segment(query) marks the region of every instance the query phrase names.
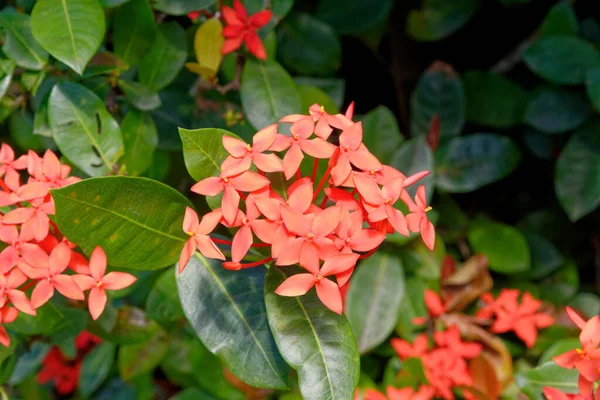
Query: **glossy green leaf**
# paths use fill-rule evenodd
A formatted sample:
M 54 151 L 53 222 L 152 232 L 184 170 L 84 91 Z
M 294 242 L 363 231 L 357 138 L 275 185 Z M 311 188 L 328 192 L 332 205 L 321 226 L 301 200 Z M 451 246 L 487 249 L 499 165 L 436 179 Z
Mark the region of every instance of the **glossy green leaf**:
M 302 104 L 301 109 L 304 110 L 308 110 L 310 106 L 316 103 L 323 106 L 329 114 L 339 114 L 339 109 L 333 100 L 322 90 L 317 87 L 313 86 L 298 85 L 297 88 L 300 95 Z
M 464 137 L 454 138 L 437 150 L 436 155 L 436 185 L 446 191 L 456 193 L 471 192 L 491 183 L 502 179 L 507 176 L 517 167 L 521 158 L 519 149 L 509 137 L 494 134 L 478 133 Z
M 176 279 L 171 270 L 166 270 L 161 276 L 154 285 L 146 300 L 145 307 L 148 317 L 160 322 L 168 323 L 183 319 L 185 317 L 178 294 Z
M 115 359 L 116 349 L 116 345 L 110 342 L 103 342 L 95 347 L 93 350 L 84 357 L 81 366 L 81 371 L 79 376 L 78 387 L 81 394 L 85 397 L 89 397 L 106 379 L 109 373 Z
M 377 252 L 370 257 L 360 263 L 352 281 L 360 283 L 351 285 L 348 291 L 346 299 L 346 314 L 354 332 L 360 353 L 365 353 L 382 343 L 388 337 L 395 327 L 404 293 L 405 286 L 403 268 L 399 257 L 394 254 L 381 252 Z
M 586 125 L 574 134 L 563 148 L 556 164 L 554 183 L 557 196 L 562 207 L 573 222 L 590 213 L 600 205 L 600 132 L 596 123 Z
M 548 362 L 552 362 L 552 358 L 565 352 L 579 348 L 581 346 L 580 342 L 578 338 L 566 338 L 558 341 L 552 344 L 542 355 L 539 360 L 538 364 L 543 364 Z
M 579 27 L 576 14 L 571 3 L 567 0 L 562 0 L 556 4 L 550 9 L 538 31 L 540 36 L 541 37 L 559 35 L 568 35 L 577 36 L 579 29 Z
M 277 44 L 278 58 L 287 70 L 299 74 L 326 76 L 335 73 L 341 65 L 341 44 L 337 33 L 327 24 L 307 13 L 293 13 L 283 21 L 278 30 Z
M 162 106 L 156 110 L 150 111 L 159 133 L 159 149 L 167 151 L 181 151 L 181 141 L 178 134 L 178 128 L 190 128 L 191 124 L 192 111 L 194 107 L 192 98 L 180 91 L 170 90 L 164 90 L 159 93 L 161 100 Z
M 297 371 L 300 389 L 304 400 L 333 399 L 352 399 L 360 374 L 358 349 L 349 323 L 344 315 L 339 315 L 326 308 L 317 297 L 314 289 L 300 297 L 282 297 L 273 292 L 289 276 L 300 271 L 297 267 L 271 267 L 266 277 L 265 294 L 269 323 L 279 350 L 286 361 Z
M 385 164 L 389 163 L 392 158 L 395 151 L 397 151 L 404 139 L 404 137 L 401 133 L 394 115 L 387 107 L 382 105 L 370 111 L 361 118 L 363 130 L 363 142 L 367 147 L 381 162 Z
M 390 165 L 400 171 L 407 176 L 423 171 L 430 171 L 433 173 L 419 181 L 419 185 L 424 185 L 426 189 L 426 195 L 429 203 L 433 195 L 434 183 L 433 171 L 434 169 L 434 157 L 430 148 L 424 138 L 414 138 L 402 144 L 392 157 Z M 412 185 L 414 186 L 407 189 L 412 196 L 416 193 L 417 185 Z
M 480 124 L 500 128 L 505 128 L 520 124 L 529 98 L 527 92 L 519 86 L 501 75 L 482 71 L 468 71 L 463 77 L 467 100 L 467 120 Z
M 65 237 L 77 244 L 86 254 L 90 254 L 96 246 L 101 246 L 106 253 L 110 266 L 149 270 L 158 269 L 172 264 L 176 261 L 187 237 L 181 227 L 186 206 L 191 206 L 190 202 L 181 194 L 169 186 L 146 178 L 128 177 L 105 177 L 85 180 L 51 192 L 56 205 L 56 222 Z
M 600 67 L 594 68 L 587 71 L 585 83 L 587 95 L 593 106 L 596 111 L 600 113 Z
M 12 80 L 12 76 L 14 71 L 15 65 L 14 61 L 5 59 L 0 59 L 0 99 L 2 99 L 8 88 Z
M 564 36 L 552 36 L 539 39 L 529 46 L 523 55 L 523 60 L 532 71 L 541 77 L 551 82 L 559 84 L 575 85 L 583 83 L 585 79 L 585 74 L 588 69 L 600 66 L 600 52 L 591 44 L 580 37 Z
M 132 0 L 99 0 L 100 3 L 103 7 L 108 8 L 117 7 L 130 1 Z
M 185 32 L 178 23 L 172 21 L 160 25 L 153 44 L 140 61 L 138 67 L 139 81 L 151 91 L 156 92 L 162 89 L 174 80 L 186 61 L 187 55 L 187 41 Z
M 121 378 L 126 381 L 129 381 L 144 374 L 150 373 L 158 366 L 165 355 L 168 348 L 168 337 L 164 332 L 160 331 L 143 343 L 124 345 L 120 346 L 118 352 L 118 367 Z
M 531 266 L 531 255 L 525 237 L 514 227 L 493 221 L 480 219 L 473 222 L 470 227 L 467 236 L 468 240 L 474 253 L 482 253 L 489 259 L 489 268 L 494 271 L 505 274 L 510 274 L 524 272 L 529 270 Z
M 36 373 L 41 366 L 44 359 L 50 350 L 51 346 L 49 344 L 41 342 L 34 342 L 26 352 L 19 357 L 8 382 L 12 386 L 18 385 L 28 377 Z
M 194 180 L 199 181 L 208 177 L 220 174 L 221 170 L 221 164 L 229 154 L 222 145 L 222 137 L 225 135 L 240 139 L 239 137 L 223 129 L 206 128 L 202 129 L 188 130 L 179 128 L 179 132 L 183 146 L 183 154 L 186 167 L 189 173 Z
M 123 145 L 119 126 L 102 102 L 94 93 L 82 86 L 73 82 L 63 81 L 53 87 L 49 100 L 49 119 L 54 140 L 64 156 L 79 168 L 91 176 L 97 176 L 104 175 L 112 171 L 123 152 Z
M 119 86 L 123 91 L 129 102 L 136 108 L 143 111 L 147 111 L 155 109 L 161 106 L 161 101 L 158 94 L 150 90 L 142 84 L 138 82 L 122 80 L 119 80 Z
M 46 70 L 39 71 L 24 71 L 21 75 L 21 81 L 20 79 L 21 84 L 25 90 L 30 91 L 33 96 L 34 96 L 46 77 Z
M 171 165 L 171 160 L 170 153 L 162 151 L 155 151 L 153 158 L 153 162 L 142 176 L 155 180 L 159 181 L 163 181 L 169 172 Z
M 411 97 L 411 136 L 426 136 L 429 132 L 432 120 L 436 115 L 440 121 L 440 140 L 461 134 L 466 114 L 466 106 L 465 91 L 460 77 L 448 66 L 439 65 L 428 70 L 421 76 Z
M 428 315 L 423 296 L 424 291 L 427 287 L 423 279 L 416 277 L 410 277 L 406 283 L 406 295 L 404 296 L 398 311 L 398 322 L 396 328 L 397 334 L 404 339 L 412 341 L 416 335 L 415 331 L 416 331 L 420 328 L 411 322 L 414 317 L 425 317 Z
M 38 0 L 31 14 L 31 27 L 33 35 L 40 45 L 54 57 L 69 66 L 81 75 L 87 63 L 98 49 L 104 38 L 105 28 L 105 22 L 104 11 L 97 0 Z
M 568 304 L 577 311 L 582 313 L 586 320 L 587 319 L 600 314 L 600 298 L 597 294 L 585 292 L 586 293 L 578 293 Z
M 216 400 L 216 398 L 198 388 L 190 387 L 178 393 L 174 396 L 168 399 L 171 400 Z
M 184 15 L 192 11 L 202 10 L 210 6 L 216 2 L 216 0 L 150 0 L 151 4 L 156 10 L 172 15 Z
M 251 59 L 246 61 L 242 75 L 241 96 L 242 106 L 247 118 L 256 129 L 261 129 L 276 122 L 284 116 L 301 112 L 301 100 L 294 82 L 289 75 L 276 61 L 259 62 Z
M 545 133 L 554 134 L 570 131 L 578 127 L 588 119 L 592 111 L 586 97 L 582 93 L 569 91 L 562 89 L 547 89 L 539 93 L 529 102 L 524 117 L 524 121 L 533 127 Z
M 407 32 L 413 38 L 420 41 L 436 41 L 451 35 L 465 25 L 473 16 L 479 6 L 479 0 L 424 0 L 421 10 L 413 10 L 409 12 L 407 23 Z
M 126 115 L 121 124 L 125 153 L 122 161 L 126 166 L 128 174 L 136 176 L 142 174 L 153 163 L 154 159 L 153 154 L 158 144 L 158 134 L 154 123 L 150 115 L 141 111 L 132 109 Z
M 550 274 L 558 269 L 564 262 L 564 258 L 557 248 L 546 238 L 536 233 L 530 232 L 522 232 L 528 244 L 531 254 L 531 269 L 528 274 L 532 279 L 539 279 L 547 277 Z
M 567 261 L 560 269 L 542 282 L 540 286 L 541 290 L 540 298 L 546 301 L 548 301 L 558 306 L 568 303 L 576 294 L 579 288 L 580 284 L 579 272 L 577 264 L 573 261 Z
M 94 325 L 89 326 L 91 332 L 99 336 L 108 341 L 118 344 L 133 344 L 145 342 L 154 335 L 161 331 L 160 327 L 155 321 L 148 319 L 144 311 L 138 308 L 129 306 L 125 306 L 115 310 L 113 307 L 114 319 L 111 324 L 105 324 L 108 326 L 102 326 L 103 319 L 112 319 L 109 314 L 111 310 L 107 308 Z
M 306 77 L 294 77 L 294 82 L 299 86 L 314 86 L 320 89 L 328 95 L 335 103 L 338 108 L 340 109 L 344 100 L 345 84 L 345 80 L 338 78 L 328 78 Z
M 374 27 L 378 24 L 386 19 L 391 11 L 394 3 L 392 0 L 384 0 L 378 1 L 376 5 L 362 0 L 321 0 L 318 4 L 316 15 L 319 19 L 327 23 L 341 34 L 354 34 L 359 33 Z
M 156 33 L 156 25 L 154 20 L 154 16 L 147 0 L 131 0 L 117 9 L 114 16 L 114 24 L 113 39 L 114 53 L 121 58 L 131 66 L 135 65 L 151 47 L 154 41 Z
M 27 69 L 38 70 L 42 69 L 48 63 L 48 54 L 38 43 L 33 36 L 30 25 L 30 16 L 20 13 L 0 13 L 0 28 L 5 32 L 5 40 L 2 49 L 3 53 L 16 62 L 16 64 Z
M 263 291 L 266 270 L 262 267 L 237 271 L 229 271 L 223 268 L 218 260 L 206 259 L 197 252 L 182 273 L 177 276 L 179 294 L 185 314 L 201 340 L 209 350 L 221 358 L 232 373 L 250 385 L 256 387 L 287 388 L 288 367 L 280 356 L 268 326 Z
M 578 373 L 577 369 L 563 369 L 553 362 L 548 362 L 533 369 L 518 373 L 515 376 L 516 382 L 521 391 L 533 399 L 542 399 L 542 389 L 547 386 L 556 388 L 566 393 L 578 393 L 577 383 Z
M 13 323 L 2 325 L 5 327 L 17 333 L 30 336 L 43 334 L 44 335 L 48 335 L 55 332 L 57 327 L 65 316 L 50 302 L 36 310 L 36 316 L 28 315 L 20 312 L 17 318 Z

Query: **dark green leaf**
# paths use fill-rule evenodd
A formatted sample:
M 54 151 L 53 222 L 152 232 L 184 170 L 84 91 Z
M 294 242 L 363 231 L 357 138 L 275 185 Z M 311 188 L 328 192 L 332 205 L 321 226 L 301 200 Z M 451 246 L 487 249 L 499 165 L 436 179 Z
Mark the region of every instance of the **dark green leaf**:
M 153 7 L 158 10 L 171 15 L 184 15 L 190 12 L 204 9 L 210 6 L 216 2 L 216 0 L 150 0 Z
M 323 106 L 328 113 L 334 115 L 339 113 L 339 109 L 333 100 L 322 90 L 314 86 L 297 85 L 297 88 L 300 95 L 302 104 L 301 109 L 304 110 L 308 110 L 310 106 L 316 103 Z
M 140 62 L 138 67 L 139 79 L 149 90 L 156 92 L 165 87 L 174 80 L 186 61 L 187 55 L 187 40 L 183 29 L 176 22 L 172 21 L 160 25 L 154 42 Z
M 19 357 L 8 383 L 12 386 L 18 385 L 20 383 L 25 379 L 35 373 L 36 373 L 42 364 L 42 362 L 50 350 L 51 346 L 49 344 L 40 342 L 34 342 L 28 350 L 28 351 Z
M 15 64 L 12 60 L 0 59 L 0 99 L 2 99 L 8 88 L 11 82 Z
M 150 115 L 141 111 L 131 109 L 126 115 L 121 124 L 125 153 L 123 161 L 127 169 L 128 174 L 136 176 L 142 174 L 154 161 L 153 154 L 158 144 L 158 134 L 154 123 Z
M 600 203 L 600 133 L 597 123 L 586 125 L 573 135 L 562 150 L 556 165 L 554 185 L 559 202 L 573 222 L 595 210 Z
M 159 149 L 169 151 L 181 151 L 181 141 L 178 134 L 178 128 L 190 128 L 191 124 L 190 120 L 192 116 L 192 112 L 194 108 L 194 100 L 188 95 L 179 91 L 163 91 L 159 93 L 161 100 L 162 106 L 151 113 L 159 134 Z
M 75 358 L 77 351 L 75 344 L 75 339 L 85 328 L 89 320 L 89 313 L 87 310 L 83 310 L 71 308 L 63 308 L 62 312 L 64 316 L 60 323 L 56 325 L 55 330 L 56 332 L 49 337 L 52 344 L 58 346 L 65 355 Z
M 539 93 L 529 102 L 524 117 L 524 121 L 535 128 L 546 133 L 553 134 L 566 132 L 575 129 L 586 121 L 592 111 L 586 97 L 582 93 L 569 91 L 562 89 L 548 89 Z
M 115 359 L 116 349 L 116 345 L 109 342 L 103 342 L 95 347 L 91 352 L 84 357 L 81 367 L 81 370 L 78 383 L 79 390 L 82 395 L 87 398 L 104 382 L 108 375 Z
M 407 31 L 412 38 L 421 41 L 436 41 L 444 38 L 454 33 L 466 24 L 472 17 L 479 7 L 479 0 L 425 0 L 421 10 L 413 10 L 408 14 Z
M 596 111 L 600 112 L 600 67 L 588 70 L 586 74 L 586 81 L 585 79 L 586 90 L 588 97 Z
M 242 2 L 244 2 L 247 8 L 249 14 L 253 14 L 258 12 L 266 8 L 268 4 L 273 15 L 269 23 L 261 29 L 263 30 L 269 31 L 273 28 L 288 14 L 294 4 L 294 0 L 270 0 L 269 4 L 262 0 L 246 0 Z
M 404 139 L 401 133 L 394 115 L 388 108 L 382 105 L 370 111 L 361 118 L 363 130 L 363 142 L 367 147 L 381 162 L 385 164 L 389 163 L 392 158 L 395 151 L 397 151 Z
M 135 65 L 144 55 L 150 48 L 154 41 L 156 33 L 156 25 L 154 20 L 154 16 L 147 0 L 132 0 L 118 8 L 114 16 L 114 25 L 113 39 L 114 53 L 121 58 L 131 66 Z
M 392 157 L 390 165 L 397 169 L 407 176 L 423 171 L 431 171 L 433 174 L 434 166 L 434 157 L 430 148 L 424 138 L 414 138 L 402 144 Z M 429 204 L 433 195 L 434 185 L 434 178 L 432 173 L 429 176 L 419 181 L 419 185 L 424 185 L 426 189 L 426 195 Z M 407 189 L 411 195 L 415 195 L 417 184 Z
M 533 72 L 545 79 L 553 83 L 574 85 L 583 83 L 585 79 L 585 74 L 588 69 L 600 66 L 600 52 L 592 45 L 588 42 L 578 37 L 566 36 L 552 36 L 539 39 L 529 46 L 523 55 L 523 60 Z
M 325 307 L 317 297 L 314 290 L 300 297 L 282 297 L 273 292 L 287 277 L 299 272 L 299 268 L 293 267 L 280 268 L 272 266 L 267 274 L 265 286 L 265 298 L 270 326 L 281 354 L 288 363 L 297 370 L 300 389 L 303 398 L 307 400 L 330 399 L 350 399 L 358 382 L 360 372 L 358 351 L 351 327 L 345 316 L 336 314 Z
M 237 271 L 229 271 L 222 268 L 220 261 L 208 259 L 196 253 L 182 273 L 177 276 L 179 294 L 185 314 L 201 340 L 209 350 L 221 358 L 234 375 L 250 385 L 257 387 L 287 388 L 288 367 L 280 356 L 268 326 L 263 290 L 266 269 L 262 267 Z
M 31 14 L 31 27 L 33 35 L 45 50 L 81 75 L 87 63 L 98 49 L 103 40 L 105 31 L 105 22 L 104 11 L 97 0 L 38 0 Z
M 158 94 L 150 90 L 142 84 L 137 82 L 131 81 L 119 80 L 119 86 L 123 91 L 126 97 L 133 106 L 140 110 L 147 111 L 155 109 L 161 106 L 161 101 Z
M 143 176 L 154 180 L 163 181 L 167 175 L 171 166 L 171 162 L 170 153 L 162 151 L 156 151 L 154 154 L 153 161 L 152 163 L 143 175 Z
M 531 232 L 522 232 L 527 241 L 531 254 L 531 269 L 528 274 L 532 279 L 539 279 L 544 278 L 559 268 L 564 262 L 564 258 L 555 246 L 546 238 L 538 234 Z
M 546 16 L 539 29 L 539 33 L 540 37 L 558 35 L 568 35 L 577 36 L 579 28 L 576 14 L 571 3 L 567 0 L 562 0 L 552 7 Z
M 464 137 L 454 138 L 446 144 L 439 148 L 436 154 L 436 185 L 446 191 L 455 193 L 470 192 L 508 176 L 519 164 L 521 156 L 518 148 L 509 137 L 492 134 L 478 133 Z
M 130 1 L 132 0 L 99 0 L 100 3 L 103 7 L 108 8 L 117 7 Z
M 307 13 L 294 13 L 284 20 L 278 30 L 278 40 L 277 44 L 278 58 L 286 69 L 299 74 L 314 75 L 330 75 L 339 69 L 341 62 L 341 44 L 336 32 L 327 24 Z
M 525 131 L 523 139 L 525 144 L 530 152 L 536 157 L 545 160 L 550 160 L 554 158 L 555 140 L 552 136 L 538 131 L 533 129 L 529 129 Z
M 322 90 L 334 101 L 338 108 L 341 107 L 344 100 L 345 82 L 343 79 L 335 78 L 297 77 L 292 78 L 298 86 L 314 86 L 319 88 Z
M 426 136 L 429 132 L 432 120 L 436 115 L 440 121 L 440 135 L 442 139 L 459 135 L 462 130 L 466 114 L 465 91 L 460 77 L 448 65 L 440 65 L 429 69 L 421 76 L 411 97 L 411 135 L 416 136 Z
M 161 330 L 160 326 L 154 321 L 147 318 L 143 310 L 134 307 L 124 306 L 117 310 L 112 309 L 115 318 L 111 326 L 102 326 L 101 323 L 104 318 L 108 317 L 107 308 L 97 322 L 90 326 L 90 331 L 95 334 L 107 340 L 117 344 L 135 344 L 144 342 Z
M 597 294 L 591 293 L 578 293 L 575 298 L 570 301 L 568 304 L 578 312 L 582 312 L 585 319 L 587 319 L 600 314 L 600 298 Z
M 600 46 L 600 23 L 595 18 L 589 17 L 581 21 L 581 32 L 582 36 L 588 40 L 596 45 L 597 47 Z
M 181 227 L 186 206 L 192 205 L 183 195 L 166 185 L 146 178 L 128 177 L 105 177 L 84 180 L 61 189 L 52 190 L 52 195 L 56 205 L 56 221 L 62 233 L 81 248 L 86 254 L 90 254 L 96 246 L 101 246 L 106 253 L 110 266 L 149 270 L 158 269 L 172 264 L 176 261 L 187 237 Z
M 579 375 L 577 369 L 563 369 L 553 362 L 547 362 L 539 367 L 516 374 L 515 378 L 518 386 L 525 394 L 535 399 L 542 399 L 542 389 L 547 386 L 557 388 L 566 393 L 578 393 L 577 380 Z
M 53 142 L 49 139 L 33 134 L 33 120 L 31 114 L 26 110 L 16 110 L 10 115 L 9 122 L 9 126 L 11 137 L 20 149 L 24 152 L 31 150 L 41 152 L 46 148 L 45 144 L 49 144 Z
M 416 335 L 415 331 L 419 328 L 412 323 L 412 319 L 415 317 L 425 317 L 428 315 L 423 296 L 424 291 L 427 287 L 423 279 L 416 277 L 412 277 L 407 280 L 406 287 L 406 293 L 398 310 L 398 323 L 396 327 L 396 331 L 400 337 L 406 340 L 412 341 Z
M 65 316 L 50 302 L 36 310 L 36 316 L 32 316 L 22 313 L 20 313 L 15 321 L 9 324 L 5 324 L 4 326 L 12 331 L 26 335 L 37 335 L 41 334 L 48 335 L 55 332 L 57 327 Z
M 352 280 L 358 283 L 350 286 L 346 299 L 346 313 L 355 335 L 359 351 L 365 353 L 379 345 L 388 337 L 395 327 L 404 293 L 405 286 L 403 269 L 400 259 L 397 255 L 381 252 L 377 252 L 369 258 L 361 262 Z
M 464 74 L 464 82 L 467 100 L 467 120 L 484 125 L 501 128 L 505 128 L 520 124 L 526 106 L 529 99 L 528 93 L 519 86 L 501 75 L 480 71 L 470 71 Z
M 510 274 L 524 272 L 529 270 L 531 265 L 531 255 L 525 238 L 516 228 L 494 221 L 480 219 L 471 224 L 467 237 L 473 251 L 478 253 L 482 253 L 488 258 L 490 270 L 505 274 Z
M 1 51 L 16 62 L 20 66 L 28 69 L 39 70 L 43 68 L 48 62 L 48 54 L 37 42 L 31 33 L 30 20 L 29 16 L 21 13 L 0 13 L 0 27 L 5 31 L 5 40 Z
M 558 306 L 568 303 L 576 294 L 579 288 L 579 273 L 577 264 L 572 261 L 567 261 L 563 267 L 561 268 L 551 276 L 543 281 L 540 286 L 541 290 L 540 297 L 544 300 L 548 301 Z
M 261 129 L 276 122 L 284 116 L 301 112 L 301 100 L 295 84 L 287 72 L 275 61 L 268 61 L 264 63 L 253 60 L 247 60 L 242 75 L 241 98 L 243 109 L 247 118 L 256 129 Z
M 119 126 L 102 102 L 93 92 L 76 83 L 64 81 L 54 86 L 49 99 L 48 114 L 53 137 L 62 153 L 66 157 L 79 168 L 91 176 L 99 176 L 104 175 L 112 171 L 123 152 L 123 145 Z
M 94 400 L 129 400 L 136 399 L 136 392 L 133 386 L 129 384 L 124 382 L 118 378 L 114 378 L 101 388 L 101 390 L 94 396 Z
M 129 381 L 144 374 L 152 372 L 158 366 L 165 355 L 168 347 L 168 337 L 164 332 L 160 331 L 155 334 L 147 341 L 140 343 L 120 346 L 118 352 L 118 366 L 120 375 L 123 380 Z
M 362 0 L 321 0 L 318 4 L 316 16 L 330 25 L 341 34 L 354 34 L 359 33 L 374 27 L 378 24 L 386 19 L 391 11 L 394 3 L 392 0 L 384 0 L 378 1 L 376 5 Z
M 145 307 L 148 317 L 160 322 L 169 323 L 185 318 L 178 294 L 176 280 L 175 276 L 171 270 L 166 270 L 156 282 L 147 298 Z
M 200 389 L 194 387 L 190 387 L 178 393 L 174 396 L 169 398 L 169 400 L 216 400 L 216 398 L 207 393 Z

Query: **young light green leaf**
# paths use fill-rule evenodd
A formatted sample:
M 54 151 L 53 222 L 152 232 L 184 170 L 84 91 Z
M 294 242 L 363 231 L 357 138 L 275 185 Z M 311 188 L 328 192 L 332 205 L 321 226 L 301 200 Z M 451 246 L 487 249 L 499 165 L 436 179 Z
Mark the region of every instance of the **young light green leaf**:
M 147 0 L 131 0 L 117 9 L 114 16 L 114 26 L 113 39 L 114 53 L 120 57 L 131 66 L 136 65 L 153 44 L 157 30 L 152 11 Z
M 116 345 L 108 341 L 98 345 L 90 353 L 85 356 L 81 365 L 81 370 L 78 383 L 78 388 L 82 395 L 87 398 L 104 382 L 108 375 L 115 358 L 116 350 Z
M 560 89 L 548 89 L 540 92 L 528 104 L 524 117 L 524 121 L 533 127 L 543 132 L 550 134 L 555 134 L 562 133 L 573 130 L 583 124 L 589 117 L 592 111 L 586 97 L 582 93 Z
M 40 45 L 53 56 L 70 67 L 81 75 L 86 65 L 102 43 L 105 31 L 105 20 L 104 11 L 97 0 L 39 0 L 33 9 L 31 16 L 31 27 L 33 35 Z
M 159 269 L 173 264 L 177 259 L 187 237 L 181 227 L 186 206 L 191 206 L 190 202 L 180 193 L 168 186 L 146 178 L 128 177 L 104 177 L 84 180 L 60 189 L 51 190 L 56 206 L 56 222 L 63 234 L 82 249 L 86 254 L 90 254 L 96 246 L 101 246 L 107 255 L 108 261 L 112 266 L 147 270 Z
M 3 52 L 20 66 L 29 69 L 36 70 L 40 70 L 48 63 L 48 54 L 38 43 L 33 36 L 30 25 L 30 16 L 20 13 L 0 13 L 0 27 L 5 31 L 5 41 L 2 47 Z
M 205 258 L 197 252 L 190 260 L 184 271 L 177 275 L 177 283 L 182 304 L 186 316 L 201 340 L 212 353 L 216 354 L 235 375 L 251 386 L 270 388 L 287 388 L 288 372 L 289 368 L 282 359 L 275 345 L 267 320 L 263 287 L 267 268 L 261 267 L 236 271 L 229 271 L 223 268 L 220 261 Z
M 141 175 L 153 162 L 153 154 L 158 144 L 158 134 L 154 123 L 150 115 L 138 110 L 132 109 L 127 114 L 123 120 L 121 126 L 125 150 L 125 154 L 123 160 L 129 174 L 136 176 Z
M 367 147 L 382 163 L 386 164 L 390 162 L 395 151 L 397 151 L 404 139 L 404 137 L 401 133 L 394 115 L 388 108 L 382 105 L 370 111 L 362 117 L 363 135 L 363 142 Z
M 345 316 L 336 314 L 325 307 L 317 297 L 314 290 L 300 297 L 285 297 L 275 294 L 275 290 L 286 278 L 300 271 L 295 267 L 280 268 L 273 266 L 268 271 L 265 284 L 265 298 L 269 323 L 279 350 L 284 358 L 298 373 L 299 384 L 302 397 L 307 400 L 346 399 L 352 398 L 360 374 L 358 349 L 350 325 Z
M 49 119 L 53 137 L 59 149 L 72 163 L 91 176 L 97 176 L 104 175 L 112 171 L 123 152 L 123 144 L 119 127 L 117 123 L 99 98 L 88 89 L 76 83 L 66 81 L 56 84 L 52 90 L 49 101 Z

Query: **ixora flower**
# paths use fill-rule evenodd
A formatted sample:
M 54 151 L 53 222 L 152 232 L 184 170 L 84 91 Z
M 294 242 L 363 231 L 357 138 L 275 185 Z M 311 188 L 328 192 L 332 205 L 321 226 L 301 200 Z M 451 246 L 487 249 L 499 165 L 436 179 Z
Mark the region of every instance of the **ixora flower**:
M 272 17 L 271 11 L 267 10 L 260 11 L 249 17 L 245 6 L 238 0 L 234 0 L 233 7 L 223 6 L 222 11 L 223 18 L 227 25 L 223 28 L 223 34 L 225 41 L 222 50 L 222 54 L 227 54 L 236 50 L 244 43 L 250 52 L 260 59 L 265 60 L 267 55 L 262 42 L 257 32 L 260 28 L 267 24 Z
M 282 296 L 300 296 L 315 288 L 318 297 L 328 308 L 337 313 L 343 312 L 342 289 L 349 280 L 359 259 L 367 258 L 375 252 L 387 235 L 396 231 L 408 237 L 410 231 L 420 232 L 427 246 L 433 250 L 435 235 L 434 226 L 428 221 L 424 187 L 418 187 L 415 200 L 405 190 L 429 174 L 426 170 L 408 177 L 392 167 L 381 164 L 362 142 L 362 124 L 352 121 L 353 106 L 344 114 L 328 115 L 322 106 L 313 104 L 308 115 L 293 114 L 282 118 L 280 122 L 290 124 L 290 136 L 279 133 L 277 124 L 267 126 L 255 134 L 251 145 L 231 136 L 222 136 L 222 144 L 228 155 L 222 161 L 219 176 L 208 177 L 194 184 L 191 190 L 204 196 L 216 196 L 222 193 L 221 206 L 201 218 L 190 208 L 186 209 L 182 230 L 190 236 L 181 253 L 178 271 L 183 270 L 196 249 L 209 258 L 224 260 L 223 267 L 230 270 L 249 268 L 273 261 L 274 267 L 298 265 L 307 272 L 289 276 L 274 292 Z M 244 264 L 243 259 L 252 247 L 270 247 L 270 257 Z M 208 236 L 220 224 L 234 232 L 233 242 Z M 307 156 L 313 169 L 309 176 L 302 176 L 301 165 Z M 226 260 L 217 244 L 231 245 L 231 260 Z M 409 210 L 408 218 L 396 206 L 395 202 L 403 202 Z M 336 129 L 340 130 L 339 144 L 334 146 L 332 133 Z M 320 159 L 328 169 L 318 178 Z

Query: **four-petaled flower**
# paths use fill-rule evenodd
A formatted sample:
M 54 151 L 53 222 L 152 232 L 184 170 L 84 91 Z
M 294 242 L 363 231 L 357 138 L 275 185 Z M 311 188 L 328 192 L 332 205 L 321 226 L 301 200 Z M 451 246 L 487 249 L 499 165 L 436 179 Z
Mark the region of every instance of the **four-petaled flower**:
M 197 248 L 205 257 L 226 260 L 221 251 L 215 244 L 208 235 L 211 232 L 215 229 L 222 217 L 220 209 L 216 210 L 204 215 L 200 223 L 198 216 L 190 207 L 186 207 L 183 225 L 183 229 L 190 237 L 187 241 L 181 253 L 179 261 L 179 272 L 183 271 L 191 257 Z
M 260 59 L 265 60 L 267 55 L 261 40 L 257 33 L 258 29 L 262 27 L 268 23 L 272 16 L 271 11 L 267 10 L 260 11 L 249 17 L 245 6 L 238 0 L 234 0 L 233 7 L 223 6 L 222 11 L 223 17 L 227 25 L 223 30 L 223 34 L 225 41 L 222 50 L 222 54 L 227 54 L 237 50 L 244 42 L 250 52 Z

